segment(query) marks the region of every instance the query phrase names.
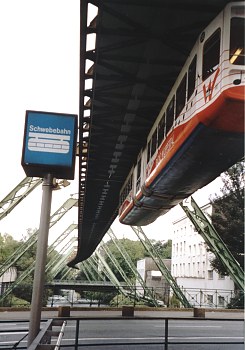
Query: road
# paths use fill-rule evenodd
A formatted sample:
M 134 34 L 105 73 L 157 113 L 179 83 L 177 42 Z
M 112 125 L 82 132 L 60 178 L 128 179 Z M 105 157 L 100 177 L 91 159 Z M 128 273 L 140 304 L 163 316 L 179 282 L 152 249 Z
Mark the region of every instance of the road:
M 164 335 L 165 333 L 164 320 L 148 319 L 144 319 L 145 316 L 184 317 L 188 317 L 188 312 L 175 313 L 166 311 L 164 312 L 138 312 L 137 315 L 143 318 L 137 319 L 124 320 L 119 317 L 113 320 L 107 319 L 100 320 L 92 318 L 101 316 L 110 317 L 119 316 L 119 313 L 101 311 L 99 312 L 86 312 L 86 314 L 92 317 L 88 320 L 81 320 L 79 326 L 79 344 L 83 345 L 78 349 L 87 350 L 103 349 L 110 350 L 144 350 L 148 349 L 157 350 L 164 349 Z M 167 350 L 244 350 L 244 344 L 237 345 L 231 344 L 225 345 L 216 343 L 221 342 L 243 342 L 244 338 L 242 321 L 227 321 L 215 320 L 216 317 L 221 318 L 230 318 L 232 314 L 210 313 L 206 317 L 212 316 L 212 320 L 198 320 L 191 317 L 187 320 L 180 319 L 176 320 L 169 320 L 169 342 L 182 344 L 169 344 Z M 0 349 L 4 350 L 11 349 L 14 343 L 22 338 L 28 332 L 28 322 L 20 319 L 9 323 L 7 319 L 2 320 L 0 312 L 1 327 L 0 338 Z M 74 342 L 76 322 L 73 320 L 68 320 L 62 341 L 63 346 Z M 85 316 L 85 312 L 73 312 L 73 317 Z M 203 344 L 183 344 L 189 342 L 202 342 Z M 26 338 L 19 344 L 26 347 Z M 70 346 L 65 349 L 73 350 L 75 346 Z M 234 314 L 237 318 L 241 319 L 242 315 Z M 205 342 L 211 342 L 215 344 L 204 344 Z M 133 345 L 129 345 L 129 343 L 139 343 Z

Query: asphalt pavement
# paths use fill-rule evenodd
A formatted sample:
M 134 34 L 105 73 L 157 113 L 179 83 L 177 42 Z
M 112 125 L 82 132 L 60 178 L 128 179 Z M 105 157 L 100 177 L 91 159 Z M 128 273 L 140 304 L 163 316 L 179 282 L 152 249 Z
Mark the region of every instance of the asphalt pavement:
M 161 309 L 157 311 L 153 309 L 143 310 L 136 309 L 134 313 L 135 317 L 127 319 L 122 318 L 122 312 L 120 309 L 116 310 L 106 309 L 80 309 L 78 310 L 71 310 L 70 318 L 67 322 L 61 344 L 68 346 L 62 349 L 74 350 L 74 346 L 77 322 L 74 318 L 86 318 L 79 322 L 78 336 L 77 341 L 80 345 L 77 349 L 86 350 L 93 350 L 97 349 L 104 350 L 157 350 L 164 349 L 164 344 L 167 328 L 169 345 L 165 349 L 172 350 L 244 350 L 243 311 L 214 310 L 206 311 L 205 319 L 198 319 L 193 317 L 193 310 L 177 310 Z M 0 350 L 12 349 L 14 344 L 20 342 L 20 346 L 26 347 L 27 336 L 30 311 L 6 311 L 0 311 Z M 56 318 L 58 315 L 58 309 L 51 310 L 43 310 L 42 315 L 42 319 Z M 179 318 L 168 320 L 168 326 L 162 317 Z

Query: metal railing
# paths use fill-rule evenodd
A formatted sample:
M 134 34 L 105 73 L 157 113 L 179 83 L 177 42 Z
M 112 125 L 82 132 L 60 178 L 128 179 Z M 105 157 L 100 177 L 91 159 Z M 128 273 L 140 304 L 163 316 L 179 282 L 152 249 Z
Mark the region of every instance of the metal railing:
M 0 350 L 12 350 L 16 349 L 21 350 L 31 350 L 40 349 L 59 350 L 61 345 L 62 338 L 64 334 L 64 331 L 67 321 L 59 319 L 41 320 L 41 327 L 40 331 L 37 336 L 29 347 L 27 345 L 27 338 L 29 330 L 29 321 L 23 320 L 13 320 L 15 321 L 8 320 L 0 321 L 0 345 Z M 8 341 L 4 341 L 4 339 L 8 335 L 17 335 L 19 336 L 17 340 Z M 1 327 L 2 324 L 9 325 L 8 329 L 4 329 L 4 327 Z M 18 324 L 22 324 L 26 324 L 26 326 L 18 328 Z
M 87 299 L 87 304 L 95 306 L 97 304 L 98 306 L 105 305 L 103 295 L 106 295 L 110 291 L 110 287 L 113 287 L 113 292 L 116 296 L 109 306 L 118 307 L 127 303 L 126 299 L 130 299 L 131 303 L 135 306 L 140 299 L 139 296 L 142 296 L 142 301 L 147 293 L 141 286 L 135 286 L 134 293 L 123 295 L 120 292 L 119 288 L 113 286 L 110 282 L 105 281 L 91 282 L 93 283 L 77 281 L 62 281 L 62 283 L 53 281 L 53 284 L 49 283 L 46 288 L 57 292 L 57 289 L 62 291 L 61 296 L 65 297 L 67 303 L 71 306 L 75 306 L 82 303 L 76 302 L 76 298 L 68 298 L 65 289 L 70 290 L 72 283 L 74 287 L 83 287 L 85 291 L 95 291 L 93 287 L 97 287 L 101 294 L 93 296 L 93 293 L 85 294 L 85 298 Z M 215 289 L 193 288 L 182 288 L 183 293 L 189 301 L 192 307 L 198 307 L 219 309 L 227 308 L 231 309 L 242 308 L 244 304 L 244 291 L 234 290 Z M 180 305 L 179 301 L 171 295 L 169 287 L 158 287 L 147 287 L 155 297 L 155 299 L 163 302 L 158 306 L 177 307 L 177 309 Z M 0 302 L 0 306 L 11 307 L 14 294 L 14 289 L 13 292 L 5 302 Z M 0 283 L 0 295 L 8 288 L 7 283 Z M 132 291 L 132 286 L 128 286 L 124 283 L 121 283 L 122 288 L 126 291 Z M 23 283 L 19 286 L 32 290 L 32 285 Z M 47 300 L 47 305 L 57 306 L 57 303 L 52 303 Z M 49 300 L 53 299 L 51 290 L 49 293 Z M 72 296 L 75 292 L 75 288 L 74 288 L 73 292 Z M 152 306 L 150 303 L 148 306 Z
M 170 345 L 179 345 L 181 350 L 181 345 L 201 345 L 203 349 L 209 349 L 208 345 L 216 345 L 218 350 L 221 345 L 240 345 L 244 344 L 243 341 L 231 341 L 228 337 L 223 341 L 215 341 L 211 336 L 209 342 L 194 336 L 192 341 L 182 341 L 180 337 L 176 342 L 172 336 L 170 336 L 171 326 L 171 321 L 183 321 L 187 323 L 191 321 L 200 322 L 200 321 L 211 322 L 243 322 L 243 319 L 233 318 L 209 318 L 177 317 L 145 317 L 139 316 L 127 317 L 123 316 L 105 317 L 91 317 L 68 317 L 61 317 L 48 320 L 44 323 L 40 332 L 34 341 L 29 347 L 21 345 L 21 341 L 17 342 L 3 348 L 0 344 L 0 349 L 16 349 L 37 350 L 47 349 L 48 344 L 50 344 L 48 349 L 63 349 L 70 348 L 77 350 L 87 346 L 92 347 L 96 347 L 96 349 L 103 349 L 107 346 L 111 346 L 115 349 L 120 346 L 126 346 L 130 348 L 132 346 L 145 346 L 149 345 L 153 346 L 162 345 L 164 350 L 168 350 Z M 107 321 L 120 322 L 121 320 L 129 322 L 136 321 L 140 322 L 151 321 L 159 321 L 163 327 L 160 335 L 157 336 L 157 340 L 152 341 L 149 336 L 149 341 L 140 341 L 135 335 L 135 340 L 131 338 L 131 341 L 111 341 L 105 340 L 101 343 L 100 339 L 87 343 L 81 338 L 80 329 L 81 331 L 80 323 L 84 321 L 88 322 L 99 321 L 104 321 L 105 325 Z M 75 323 L 74 331 L 72 333 L 69 342 L 62 343 L 62 337 L 65 332 L 65 326 L 68 321 Z M 58 339 L 56 342 L 50 337 L 50 328 L 58 324 L 63 326 L 57 335 Z M 193 336 L 193 329 L 190 325 L 189 330 L 189 336 Z M 0 321 L 0 328 L 1 329 L 1 323 L 6 323 L 6 321 Z M 14 320 L 13 323 L 23 322 Z M 26 334 L 27 329 L 21 331 Z M 87 335 L 83 333 L 84 339 Z M 11 325 L 11 321 L 7 322 Z M 15 332 L 19 331 L 15 328 Z M 149 329 L 149 334 L 152 332 Z M 134 326 L 132 323 L 132 330 Z M 208 347 L 204 347 L 205 344 Z

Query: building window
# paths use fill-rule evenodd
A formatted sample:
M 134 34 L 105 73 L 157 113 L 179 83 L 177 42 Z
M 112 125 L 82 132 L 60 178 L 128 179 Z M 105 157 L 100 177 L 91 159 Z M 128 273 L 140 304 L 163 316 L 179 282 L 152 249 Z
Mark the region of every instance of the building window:
M 225 275 L 221 274 L 219 274 L 218 277 L 220 280 L 224 280 L 225 279 Z
M 213 280 L 213 270 L 208 270 L 208 278 L 209 280 Z
M 205 262 L 203 262 L 203 276 L 205 279 Z
M 208 293 L 207 298 L 207 303 L 209 304 L 213 304 L 213 295 L 209 295 Z
M 218 296 L 218 305 L 220 306 L 224 306 L 225 304 L 225 298 L 222 296 Z

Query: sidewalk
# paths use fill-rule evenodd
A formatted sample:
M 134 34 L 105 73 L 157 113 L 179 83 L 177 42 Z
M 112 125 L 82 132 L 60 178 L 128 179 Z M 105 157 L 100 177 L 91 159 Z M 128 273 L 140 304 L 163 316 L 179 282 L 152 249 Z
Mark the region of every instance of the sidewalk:
M 134 312 L 134 316 L 147 317 L 193 317 L 193 309 L 161 309 L 157 309 L 149 308 L 149 310 L 136 308 Z M 108 317 L 118 317 L 122 316 L 122 312 L 121 308 L 116 309 L 94 308 L 71 308 L 70 315 L 72 317 L 101 317 L 99 316 Z M 244 319 L 244 310 L 212 309 L 205 309 L 205 317 L 208 318 Z M 23 311 L 14 309 L 15 310 L 5 310 L 0 308 L 0 321 L 7 320 L 29 320 L 30 314 L 30 310 Z M 53 318 L 58 317 L 58 308 L 53 308 L 49 310 L 43 310 L 41 315 L 42 319 Z

